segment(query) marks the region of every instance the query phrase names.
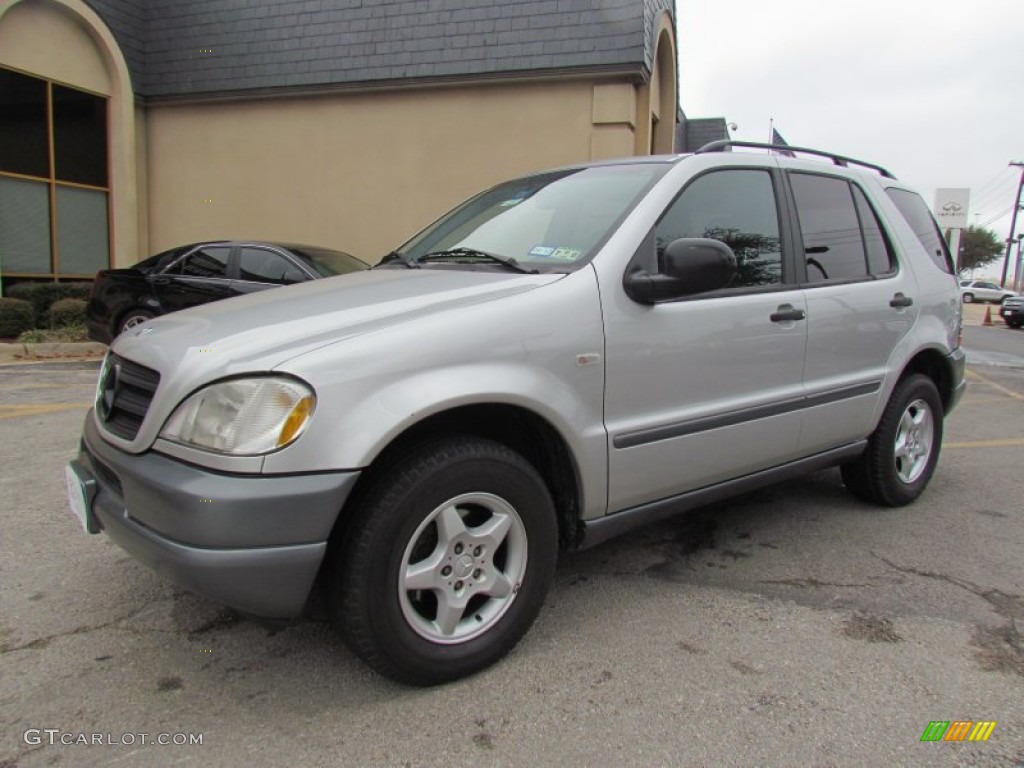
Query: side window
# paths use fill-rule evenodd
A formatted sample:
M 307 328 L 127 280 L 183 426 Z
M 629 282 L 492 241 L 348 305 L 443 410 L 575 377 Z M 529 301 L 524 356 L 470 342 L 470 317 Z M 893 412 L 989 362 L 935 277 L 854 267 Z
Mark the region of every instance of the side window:
M 191 277 L 212 278 L 226 278 L 230 251 L 230 247 L 206 247 L 195 251 L 169 268 L 166 273 Z
M 852 187 L 845 179 L 793 172 L 790 176 L 804 243 L 808 282 L 813 283 L 835 280 L 866 278 L 870 275 L 866 249 Z
M 950 274 L 955 273 L 950 252 L 938 226 L 925 203 L 918 194 L 898 188 L 886 188 L 887 193 L 911 228 L 917 238 L 938 268 Z
M 891 251 L 878 219 L 865 194 L 858 186 L 852 185 L 854 197 L 865 245 L 869 270 L 872 275 L 884 275 L 893 271 L 894 264 Z
M 239 274 L 240 279 L 265 283 L 284 284 L 295 281 L 291 279 L 299 270 L 279 254 L 262 248 L 242 248 L 240 253 Z
M 668 209 L 656 227 L 655 239 L 659 263 L 668 244 L 679 238 L 708 238 L 720 240 L 729 246 L 737 256 L 738 274 L 729 288 L 775 285 L 782 282 L 782 261 L 777 207 L 772 180 L 769 171 L 737 169 L 712 172 L 699 177 L 689 185 Z

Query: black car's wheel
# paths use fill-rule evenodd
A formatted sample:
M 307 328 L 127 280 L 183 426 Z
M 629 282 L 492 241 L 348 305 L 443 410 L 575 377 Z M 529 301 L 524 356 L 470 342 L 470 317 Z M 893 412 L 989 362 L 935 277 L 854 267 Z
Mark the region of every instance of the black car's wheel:
M 117 330 L 118 335 L 155 317 L 155 314 L 147 310 L 136 308 L 129 311 L 121 317 Z
M 962 303 L 972 303 L 974 300 L 974 295 L 971 293 L 962 293 Z
M 508 653 L 534 622 L 552 581 L 557 557 L 557 524 L 551 496 L 537 471 L 524 458 L 498 443 L 461 435 L 425 444 L 376 470 L 356 499 L 352 517 L 346 518 L 345 542 L 333 542 L 326 575 L 327 602 L 332 621 L 354 652 L 385 676 L 416 685 L 432 685 L 456 679 L 483 669 Z
M 842 467 L 842 477 L 845 485 L 858 497 L 877 504 L 894 507 L 909 504 L 925 490 L 937 464 L 943 433 L 943 408 L 934 382 L 925 375 L 914 374 L 901 381 L 892 394 L 877 428 L 871 436 L 865 453 L 856 461 Z
M 1007 320 L 1006 323 L 1010 328 L 1015 329 L 1020 329 L 1024 321 L 1018 320 Z

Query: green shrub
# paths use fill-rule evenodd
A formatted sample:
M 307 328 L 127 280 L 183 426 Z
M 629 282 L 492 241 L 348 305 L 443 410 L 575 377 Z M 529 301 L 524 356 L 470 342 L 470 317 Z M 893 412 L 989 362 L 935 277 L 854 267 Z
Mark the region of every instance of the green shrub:
M 86 327 L 82 325 L 72 325 L 51 330 L 34 329 L 26 331 L 19 336 L 17 341 L 24 343 L 57 342 L 61 343 L 90 341 Z
M 22 299 L 31 303 L 34 310 L 34 321 L 37 326 L 43 326 L 48 318 L 48 310 L 54 302 L 67 298 L 71 298 L 87 300 L 91 292 L 92 283 L 67 283 L 42 282 L 38 283 L 18 283 L 5 289 L 5 295 L 12 298 Z
M 25 331 L 33 328 L 35 324 L 33 307 L 31 303 L 15 298 L 0 298 L 0 337 L 7 338 L 15 338 Z
M 53 329 L 76 325 L 84 325 L 86 321 L 86 313 L 87 301 L 77 298 L 64 298 L 56 301 L 50 306 L 47 316 L 49 328 Z

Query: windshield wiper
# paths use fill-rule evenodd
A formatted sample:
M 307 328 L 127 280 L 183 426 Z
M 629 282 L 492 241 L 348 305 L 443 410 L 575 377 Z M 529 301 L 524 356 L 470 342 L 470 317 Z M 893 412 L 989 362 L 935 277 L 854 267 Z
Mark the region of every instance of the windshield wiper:
M 420 268 L 419 264 L 412 260 L 409 256 L 404 253 L 394 250 L 383 257 L 374 268 L 397 261 L 402 262 L 407 268 L 414 269 Z
M 449 249 L 427 253 L 418 260 L 424 262 L 431 260 L 441 261 L 454 258 L 459 259 L 463 258 L 488 261 L 499 264 L 518 272 L 526 274 L 539 274 L 539 270 L 525 267 L 517 262 L 514 258 L 501 256 L 474 248 L 462 247 L 458 247 Z

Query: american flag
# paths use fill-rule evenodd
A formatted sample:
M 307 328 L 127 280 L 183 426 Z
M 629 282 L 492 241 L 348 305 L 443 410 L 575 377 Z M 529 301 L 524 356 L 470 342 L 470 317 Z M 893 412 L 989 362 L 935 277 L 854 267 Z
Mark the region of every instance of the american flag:
M 771 143 L 776 146 L 780 146 L 784 147 L 789 145 L 788 144 L 776 129 L 772 128 L 772 139 Z M 796 157 L 793 152 L 786 150 L 774 150 L 779 154 L 791 157 Z

